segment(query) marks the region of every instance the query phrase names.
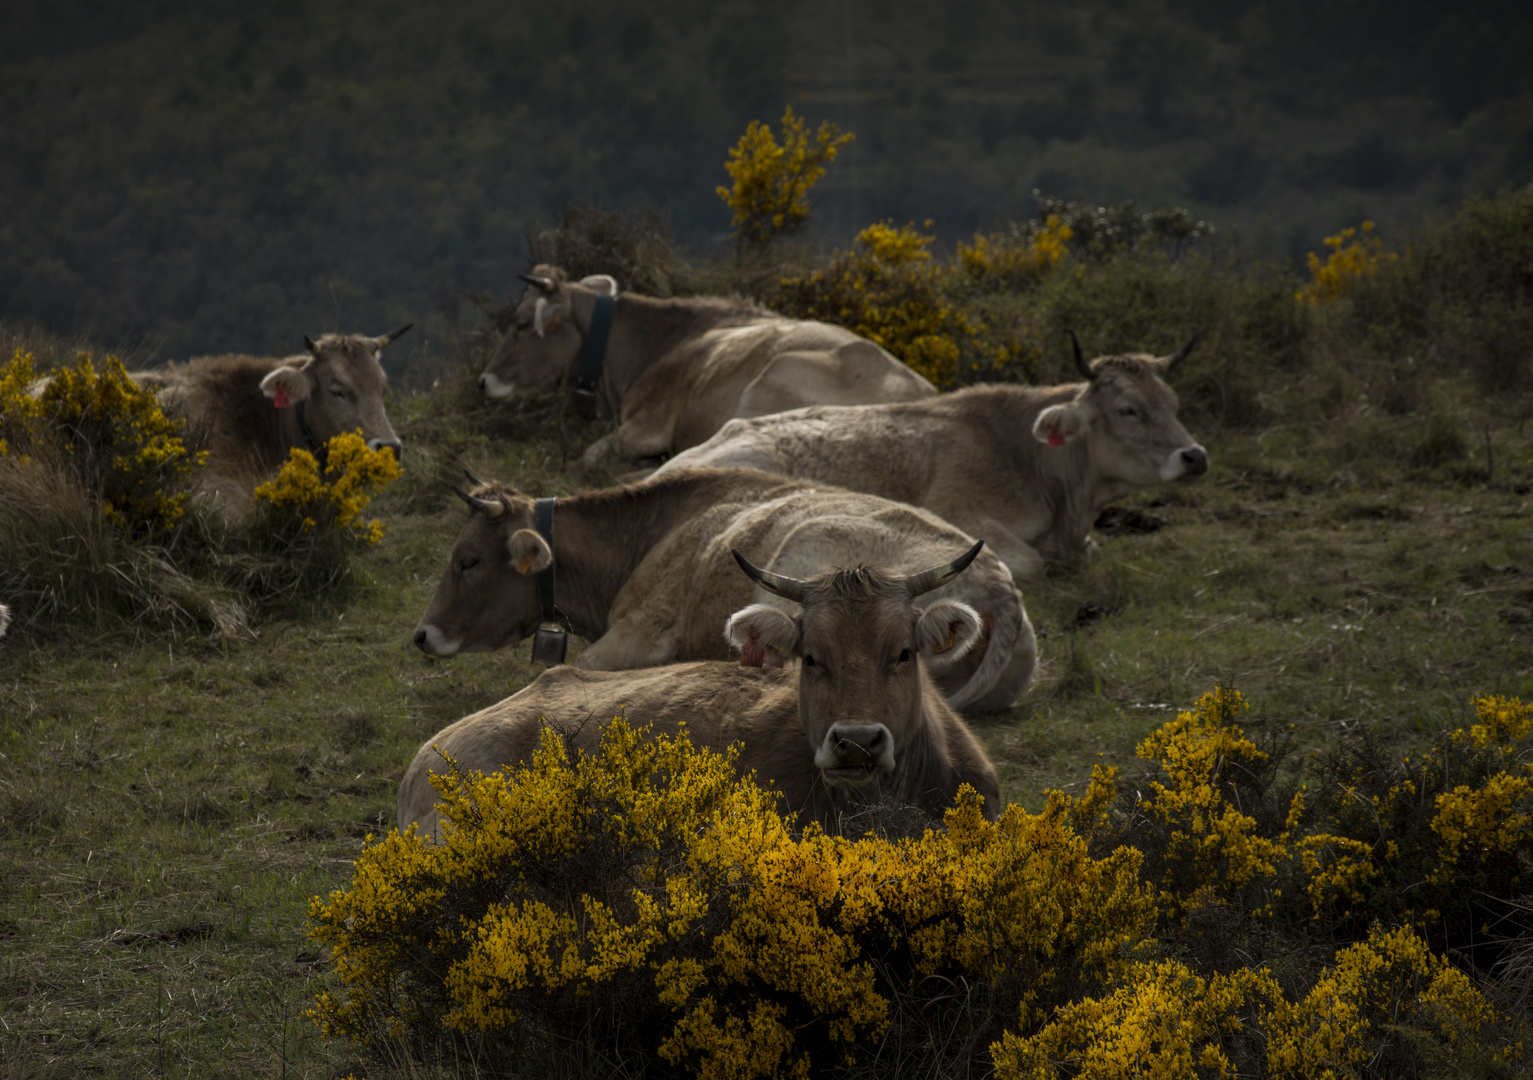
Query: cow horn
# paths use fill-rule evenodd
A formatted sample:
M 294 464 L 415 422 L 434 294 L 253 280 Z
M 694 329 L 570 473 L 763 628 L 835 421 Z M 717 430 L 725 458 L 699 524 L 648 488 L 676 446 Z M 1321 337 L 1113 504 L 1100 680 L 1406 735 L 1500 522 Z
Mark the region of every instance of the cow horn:
M 471 471 L 464 467 L 463 473 L 469 482 L 476 487 L 484 486 L 484 482 L 477 478 Z
M 750 578 L 769 591 L 795 602 L 802 602 L 807 585 L 801 580 L 767 571 L 755 566 L 737 549 L 731 548 L 731 552 L 740 567 Z
M 392 332 L 376 338 L 377 348 L 381 349 L 406 333 L 413 327 L 413 323 L 409 323 Z
M 536 287 L 541 291 L 547 293 L 553 292 L 556 288 L 556 284 L 553 278 L 526 274 L 518 274 L 518 277 L 525 282 Z
M 1077 336 L 1071 328 L 1068 332 L 1072 343 L 1074 363 L 1082 376 L 1089 381 L 1095 379 L 1093 370 L 1085 358 Z
M 321 354 L 317 345 L 306 335 L 304 335 L 304 343 L 307 350 L 312 356 L 317 357 Z
M 500 499 L 492 500 L 479 498 L 471 495 L 454 486 L 452 490 L 466 503 L 474 510 L 483 513 L 491 520 L 497 519 L 505 513 L 506 506 Z
M 950 562 L 906 577 L 905 583 L 912 598 L 936 588 L 950 581 L 966 568 L 978 555 L 985 543 L 981 540 L 966 552 Z
M 1162 358 L 1160 362 L 1163 371 L 1168 372 L 1177 365 L 1180 361 L 1184 360 L 1201 338 L 1202 334 L 1201 329 L 1183 346 L 1174 353 Z

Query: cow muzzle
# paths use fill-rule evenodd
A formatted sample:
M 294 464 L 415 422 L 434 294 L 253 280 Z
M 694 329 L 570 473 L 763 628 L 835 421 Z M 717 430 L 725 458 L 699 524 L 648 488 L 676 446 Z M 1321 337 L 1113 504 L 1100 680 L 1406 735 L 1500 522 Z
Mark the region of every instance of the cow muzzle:
M 895 767 L 894 745 L 891 733 L 884 724 L 847 725 L 838 723 L 829 729 L 815 758 L 815 763 L 830 784 L 845 786 L 860 786 L 871 781 L 881 772 L 891 772 Z
M 1210 466 L 1209 456 L 1203 446 L 1195 445 L 1191 447 L 1173 452 L 1159 470 L 1161 480 L 1167 482 L 1182 479 L 1194 479 L 1205 474 Z
M 375 451 L 386 448 L 392 451 L 396 461 L 402 460 L 402 442 L 398 439 L 381 439 L 375 438 L 368 440 L 367 445 L 369 449 Z
M 484 395 L 493 400 L 501 400 L 511 397 L 514 392 L 514 384 L 504 382 L 491 373 L 485 371 L 479 379 L 479 388 Z
M 439 657 L 451 657 L 459 651 L 462 641 L 450 641 L 432 624 L 421 624 L 416 629 L 413 636 L 414 644 L 427 654 Z

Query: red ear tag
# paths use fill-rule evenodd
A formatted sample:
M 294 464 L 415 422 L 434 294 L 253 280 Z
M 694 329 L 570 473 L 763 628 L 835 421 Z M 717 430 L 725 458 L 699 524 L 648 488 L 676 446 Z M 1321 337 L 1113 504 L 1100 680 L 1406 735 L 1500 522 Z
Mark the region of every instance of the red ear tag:
M 759 640 L 758 634 L 752 630 L 746 643 L 741 647 L 740 660 L 741 666 L 759 668 L 764 667 L 766 648 Z
M 280 384 L 276 386 L 272 401 L 276 408 L 285 408 L 291 406 L 292 402 L 284 388 Z
M 1067 440 L 1061 433 L 1058 426 L 1050 428 L 1047 443 L 1048 447 L 1055 448 L 1062 447 L 1067 444 Z

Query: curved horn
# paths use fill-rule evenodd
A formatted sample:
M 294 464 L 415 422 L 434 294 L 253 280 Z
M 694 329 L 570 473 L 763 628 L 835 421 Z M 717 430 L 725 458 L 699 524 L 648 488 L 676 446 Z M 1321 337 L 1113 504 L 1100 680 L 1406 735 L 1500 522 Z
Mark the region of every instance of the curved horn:
M 752 565 L 738 549 L 731 548 L 731 552 L 736 561 L 747 576 L 769 591 L 795 602 L 802 602 L 806 588 L 805 581 L 767 571 Z
M 471 471 L 464 467 L 463 474 L 472 485 L 477 487 L 484 486 L 484 482 L 476 477 Z
M 1068 332 L 1072 343 L 1074 363 L 1082 376 L 1089 381 L 1093 380 L 1094 372 L 1085 358 L 1077 337 L 1071 328 Z
M 376 338 L 377 348 L 381 349 L 407 332 L 413 327 L 413 323 L 409 323 L 392 332 Z
M 1200 330 L 1183 346 L 1174 353 L 1160 359 L 1162 370 L 1168 372 L 1188 355 L 1201 338 L 1203 331 Z
M 500 500 L 491 500 L 479 498 L 471 495 L 454 486 L 452 490 L 470 507 L 474 510 L 483 513 L 491 520 L 497 519 L 505 513 L 507 506 Z
M 317 357 L 321 354 L 318 346 L 306 335 L 304 335 L 304 343 L 307 351 L 313 356 Z
M 905 583 L 912 598 L 936 588 L 950 581 L 966 568 L 978 555 L 985 543 L 981 540 L 966 552 L 950 562 L 906 577 Z
M 517 275 L 520 279 L 546 293 L 555 291 L 557 285 L 552 277 L 544 277 L 522 273 Z

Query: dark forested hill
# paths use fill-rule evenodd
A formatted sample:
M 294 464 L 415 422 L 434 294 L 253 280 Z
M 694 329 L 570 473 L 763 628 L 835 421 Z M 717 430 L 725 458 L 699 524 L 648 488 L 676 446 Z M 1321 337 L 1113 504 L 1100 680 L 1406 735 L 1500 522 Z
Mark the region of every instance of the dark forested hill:
M 11 0 L 0 72 L 0 317 L 149 343 L 159 358 L 222 350 L 291 351 L 300 335 L 338 326 L 372 332 L 428 314 L 447 286 L 504 292 L 525 259 L 523 232 L 547 224 L 566 202 L 665 210 L 675 237 L 702 253 L 728 229 L 728 212 L 714 195 L 726 150 L 751 118 L 775 121 L 789 102 L 813 123 L 829 117 L 859 136 L 823 184 L 817 236 L 839 242 L 872 219 L 934 219 L 947 240 L 1033 212 L 1032 187 L 1080 199 L 1176 202 L 1241 232 L 1248 249 L 1285 259 L 1316 245 L 1322 233 L 1365 216 L 1400 221 L 1453 208 L 1466 196 L 1533 175 L 1533 8 L 1504 0 L 1288 0 L 1100 0 L 1071 6 L 1006 0 L 844 0 L 759 3 L 477 0 L 428 5 L 389 0 L 157 0 Z

